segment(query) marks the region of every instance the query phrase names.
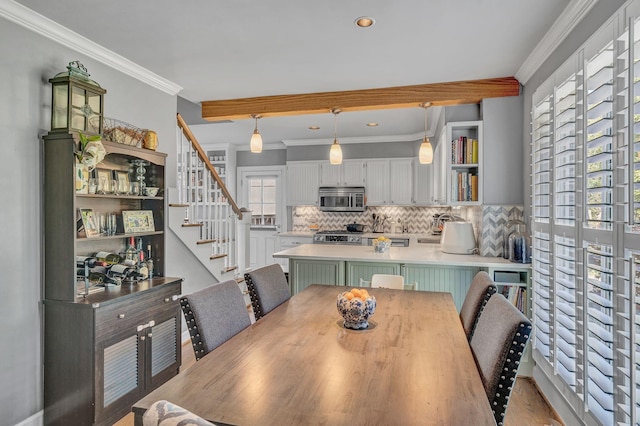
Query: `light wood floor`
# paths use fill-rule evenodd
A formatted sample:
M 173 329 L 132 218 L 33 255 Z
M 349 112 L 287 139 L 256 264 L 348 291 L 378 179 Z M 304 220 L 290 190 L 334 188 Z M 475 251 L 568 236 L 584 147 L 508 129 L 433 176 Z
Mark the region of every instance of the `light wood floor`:
M 533 380 L 525 377 L 518 377 L 510 398 L 505 420 L 505 426 L 559 426 L 563 424 L 559 419 L 553 410 L 539 391 Z M 182 345 L 182 365 L 181 370 L 188 368 L 195 363 L 195 357 L 190 343 Z M 114 426 L 134 426 L 134 418 L 132 412 L 126 416 L 114 424 Z

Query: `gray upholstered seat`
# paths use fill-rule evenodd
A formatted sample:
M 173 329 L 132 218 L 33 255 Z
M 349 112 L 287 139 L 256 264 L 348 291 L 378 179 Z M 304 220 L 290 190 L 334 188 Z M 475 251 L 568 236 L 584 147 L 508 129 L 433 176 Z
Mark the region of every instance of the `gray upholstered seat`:
M 181 298 L 181 304 L 194 349 L 197 361 L 205 355 L 251 324 L 249 314 L 241 291 L 234 279 L 219 284 L 215 284 Z
M 484 271 L 480 271 L 475 275 L 467 292 L 460 311 L 460 318 L 468 340 L 471 340 L 476 324 L 480 314 L 492 294 L 496 293 L 497 289 L 492 279 L 488 273 Z
M 497 424 L 502 426 L 509 397 L 513 387 L 522 356 L 531 333 L 531 322 L 501 294 L 497 293 L 490 297 L 478 320 L 476 328 L 470 343 L 483 384 Z
M 280 264 L 273 264 L 245 273 L 245 279 L 251 299 L 256 321 L 291 297 L 291 293 L 289 285 Z

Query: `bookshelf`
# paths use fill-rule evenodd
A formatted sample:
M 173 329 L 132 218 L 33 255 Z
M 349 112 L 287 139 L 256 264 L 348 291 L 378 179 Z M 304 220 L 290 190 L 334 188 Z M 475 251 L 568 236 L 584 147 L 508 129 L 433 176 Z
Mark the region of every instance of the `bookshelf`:
M 482 126 L 482 121 L 469 121 L 467 122 L 452 122 L 446 124 L 447 166 L 447 198 L 448 204 L 462 206 L 482 204 L 482 153 L 483 149 Z

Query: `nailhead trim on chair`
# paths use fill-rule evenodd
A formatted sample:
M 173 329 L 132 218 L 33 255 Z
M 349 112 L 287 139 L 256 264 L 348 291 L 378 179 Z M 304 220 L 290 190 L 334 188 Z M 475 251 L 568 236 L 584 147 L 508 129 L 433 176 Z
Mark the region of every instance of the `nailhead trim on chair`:
M 498 390 L 493 399 L 492 408 L 496 422 L 498 426 L 503 426 L 504 418 L 506 411 L 507 405 L 516 377 L 519 364 L 525 347 L 530 335 L 532 328 L 530 324 L 521 323 L 520 328 L 524 330 L 516 332 L 510 348 L 500 380 L 498 384 Z
M 254 312 L 256 322 L 264 315 L 259 297 L 254 284 L 249 273 L 245 273 L 244 276 L 247 287 L 251 301 L 253 310 Z
M 204 343 L 201 338 L 198 328 L 196 324 L 195 317 L 191 309 L 187 297 L 183 297 L 179 300 L 183 311 L 190 336 L 195 355 L 196 360 L 198 360 L 206 355 L 204 348 Z

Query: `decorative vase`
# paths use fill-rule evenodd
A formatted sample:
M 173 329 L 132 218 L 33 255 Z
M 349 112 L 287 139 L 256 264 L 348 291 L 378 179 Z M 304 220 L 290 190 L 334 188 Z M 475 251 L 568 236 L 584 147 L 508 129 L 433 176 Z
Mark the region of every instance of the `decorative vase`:
M 81 194 L 88 194 L 89 190 L 89 167 L 85 164 L 81 163 L 76 157 L 75 168 L 75 185 L 76 193 Z
M 343 324 L 345 328 L 355 329 L 355 330 L 368 328 L 369 325 L 368 320 L 374 313 L 376 308 L 376 298 L 367 294 L 363 297 L 355 297 L 346 295 L 350 292 L 343 292 L 338 295 L 337 300 L 337 308 L 344 320 Z
M 150 150 L 156 150 L 158 143 L 156 131 L 148 130 L 145 134 L 143 138 L 143 147 Z

